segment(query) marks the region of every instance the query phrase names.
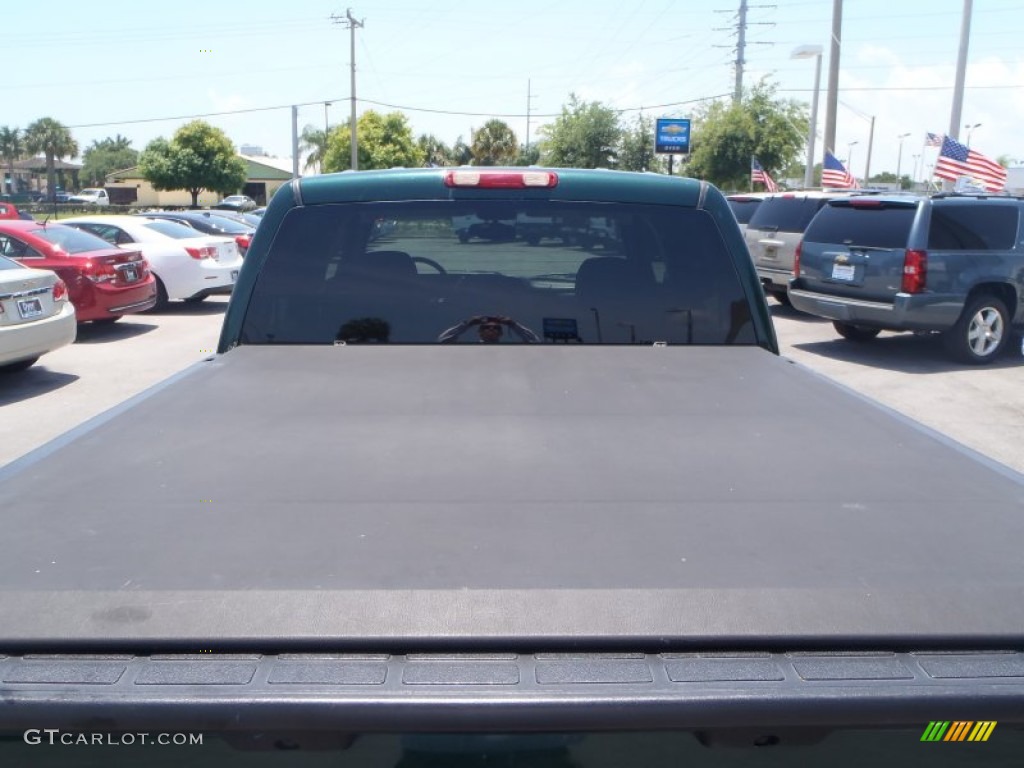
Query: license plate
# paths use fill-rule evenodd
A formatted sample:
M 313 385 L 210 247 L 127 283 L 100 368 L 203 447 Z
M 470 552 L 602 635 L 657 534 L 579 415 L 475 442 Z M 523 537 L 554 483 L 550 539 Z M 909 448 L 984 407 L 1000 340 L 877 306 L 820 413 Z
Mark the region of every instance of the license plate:
M 18 305 L 19 313 L 22 319 L 28 319 L 43 315 L 43 308 L 40 299 L 25 299 L 18 301 Z
M 839 280 L 852 281 L 855 276 L 855 269 L 854 265 L 848 264 L 833 264 L 832 279 Z
M 232 270 L 230 274 L 231 274 L 231 278 L 232 282 L 236 282 L 239 274 L 239 270 Z
M 122 270 L 122 274 L 123 278 L 126 282 L 133 282 L 138 280 L 139 278 L 137 270 L 133 267 L 127 267 Z

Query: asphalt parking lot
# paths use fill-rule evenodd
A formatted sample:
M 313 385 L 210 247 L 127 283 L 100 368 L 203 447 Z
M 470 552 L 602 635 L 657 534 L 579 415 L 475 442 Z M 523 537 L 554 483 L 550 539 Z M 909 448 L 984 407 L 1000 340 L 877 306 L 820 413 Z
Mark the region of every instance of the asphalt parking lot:
M 938 339 L 885 333 L 870 343 L 854 344 L 837 337 L 829 323 L 770 302 L 783 355 L 903 414 L 1019 472 L 1024 472 L 1024 367 L 1019 338 L 996 364 L 978 368 L 962 366 L 948 360 Z M 37 365 L 23 373 L 0 377 L 0 415 L 3 425 L 0 443 L 0 467 L 211 354 L 217 343 L 226 297 L 213 297 L 198 305 L 173 304 L 161 313 L 129 316 L 109 327 L 81 326 L 77 343 L 43 357 Z M 837 435 L 836 454 L 841 455 L 842 439 Z

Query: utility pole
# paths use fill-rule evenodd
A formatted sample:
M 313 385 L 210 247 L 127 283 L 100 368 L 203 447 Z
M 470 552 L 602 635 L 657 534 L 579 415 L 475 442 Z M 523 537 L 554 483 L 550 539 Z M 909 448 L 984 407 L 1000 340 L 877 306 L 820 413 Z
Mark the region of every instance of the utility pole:
M 293 179 L 299 178 L 299 143 L 298 120 L 298 107 L 293 105 L 291 108 L 292 126 L 292 145 L 293 167 Z
M 833 16 L 827 97 L 825 130 L 824 139 L 825 149 L 832 153 L 836 152 L 836 119 L 838 99 L 838 87 L 842 29 L 842 0 L 833 0 Z
M 962 21 L 952 106 L 948 134 L 950 138 L 958 141 L 961 122 L 963 98 L 972 11 L 972 0 L 964 0 Z
M 355 29 L 364 27 L 365 21 L 358 21 L 353 16 L 349 7 L 344 18 L 332 14 L 331 18 L 334 23 L 343 23 L 350 32 L 350 100 L 351 104 L 350 117 L 350 140 L 351 154 L 350 163 L 352 170 L 358 170 L 358 159 L 356 117 L 356 80 L 355 49 Z
M 770 8 L 775 6 L 765 5 L 758 5 L 750 6 L 747 0 L 740 0 L 740 5 L 737 17 L 736 26 L 737 38 L 735 66 L 735 85 L 733 97 L 733 103 L 741 103 L 743 92 L 743 79 L 745 63 L 745 50 L 748 45 L 765 45 L 771 43 L 759 42 L 749 43 L 746 38 L 746 33 L 748 26 L 775 26 L 770 22 L 758 22 L 750 25 L 747 20 L 748 11 L 752 8 Z M 727 31 L 731 28 L 715 28 L 715 31 Z
M 873 138 L 875 122 L 875 116 L 870 116 L 870 128 L 864 179 L 865 186 L 869 186 L 870 168 L 873 144 Z
M 744 57 L 746 42 L 745 31 L 746 33 L 748 7 L 747 0 L 741 0 L 739 9 L 738 26 L 737 56 L 735 63 L 735 83 L 733 99 L 734 104 L 740 103 L 742 96 L 742 92 L 743 74 L 745 61 Z
M 526 115 L 525 154 L 528 156 L 530 144 L 530 135 L 531 117 L 532 101 L 533 97 L 531 89 L 531 80 L 528 78 L 527 108 Z

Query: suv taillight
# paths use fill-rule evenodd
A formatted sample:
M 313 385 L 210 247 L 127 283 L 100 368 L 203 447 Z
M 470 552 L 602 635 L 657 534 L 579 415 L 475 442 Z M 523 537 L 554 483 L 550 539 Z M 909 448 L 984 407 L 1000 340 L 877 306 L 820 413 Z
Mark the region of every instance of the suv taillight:
M 206 259 L 211 259 L 216 257 L 216 247 L 210 246 L 206 246 L 202 247 L 186 247 L 186 250 L 193 259 L 201 260 Z
M 927 269 L 927 253 L 923 250 L 908 249 L 905 253 L 901 286 L 901 292 L 913 294 L 922 292 L 926 289 Z
M 55 302 L 66 300 L 68 294 L 66 285 L 63 280 L 58 278 L 52 289 L 52 297 Z
M 797 279 L 800 275 L 800 266 L 802 246 L 802 239 L 797 243 L 794 255 L 793 276 Z

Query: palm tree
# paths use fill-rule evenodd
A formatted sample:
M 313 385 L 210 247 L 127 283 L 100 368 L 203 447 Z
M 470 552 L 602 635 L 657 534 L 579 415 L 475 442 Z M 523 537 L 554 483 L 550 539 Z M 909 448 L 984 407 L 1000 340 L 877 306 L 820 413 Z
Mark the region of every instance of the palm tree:
M 489 120 L 480 130 L 473 132 L 472 145 L 472 153 L 474 164 L 483 166 L 510 165 L 515 162 L 519 149 L 519 145 L 513 130 L 504 122 L 497 119 Z
M 33 154 L 43 153 L 46 157 L 47 179 L 47 189 L 48 197 L 51 201 L 55 200 L 56 189 L 54 168 L 56 159 L 77 155 L 79 149 L 68 128 L 58 121 L 48 116 L 37 120 L 28 126 L 25 132 L 25 145 L 27 150 Z
M 0 158 L 7 163 L 10 181 L 7 193 L 14 193 L 15 189 L 14 168 L 14 162 L 22 157 L 25 152 L 24 142 L 19 129 L 2 126 L 0 130 Z M 4 191 L 0 183 L 0 192 Z
M 311 125 L 307 125 L 302 132 L 301 137 L 300 152 L 310 152 L 303 170 L 310 170 L 316 167 L 322 172 L 324 158 L 326 154 L 330 133 L 327 129 L 321 130 Z

